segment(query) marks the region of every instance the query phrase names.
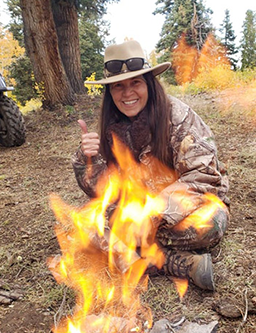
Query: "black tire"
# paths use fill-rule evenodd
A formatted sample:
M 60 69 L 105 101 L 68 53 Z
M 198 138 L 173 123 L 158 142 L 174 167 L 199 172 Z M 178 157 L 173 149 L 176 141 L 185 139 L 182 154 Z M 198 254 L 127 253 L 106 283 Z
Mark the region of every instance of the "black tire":
M 19 146 L 25 142 L 26 138 L 26 133 L 25 122 L 21 112 L 16 104 L 13 100 L 9 98 L 5 95 L 1 94 L 0 97 L 0 144 L 6 147 Z

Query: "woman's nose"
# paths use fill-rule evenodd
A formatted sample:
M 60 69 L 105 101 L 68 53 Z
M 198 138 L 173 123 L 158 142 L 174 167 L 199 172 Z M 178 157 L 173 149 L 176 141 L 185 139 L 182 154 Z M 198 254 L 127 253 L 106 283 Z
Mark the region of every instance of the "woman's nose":
M 128 95 L 132 93 L 133 89 L 131 85 L 129 84 L 127 85 L 125 85 L 123 90 L 123 94 L 126 95 Z

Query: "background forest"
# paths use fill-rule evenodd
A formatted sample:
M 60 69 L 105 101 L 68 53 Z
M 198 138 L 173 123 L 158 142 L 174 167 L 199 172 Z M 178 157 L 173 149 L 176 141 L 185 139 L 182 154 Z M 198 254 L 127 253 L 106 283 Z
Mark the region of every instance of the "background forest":
M 108 4 L 119 0 L 84 0 L 68 0 L 64 1 L 56 0 L 38 1 L 37 5 L 29 1 L 6 0 L 10 16 L 10 24 L 6 27 L 0 25 L 0 36 L 1 50 L 0 59 L 1 71 L 8 83 L 15 86 L 13 97 L 22 107 L 33 98 L 43 102 L 45 106 L 52 108 L 56 104 L 73 105 L 76 95 L 83 94 L 89 90 L 83 85 L 84 80 L 93 74 L 94 80 L 102 77 L 102 71 L 104 50 L 107 44 L 108 31 L 110 22 L 103 21 Z M 220 27 L 214 27 L 211 22 L 212 9 L 206 8 L 202 0 L 176 1 L 157 0 L 154 14 L 160 14 L 165 18 L 160 37 L 155 49 L 150 53 L 148 61 L 153 65 L 163 61 L 171 61 L 173 65 L 171 70 L 164 77 L 165 82 L 170 85 L 186 85 L 186 89 L 192 89 L 195 93 L 217 89 L 222 89 L 253 80 L 255 75 L 256 57 L 256 14 L 251 10 L 247 11 L 243 23 L 241 40 L 237 42 L 228 8 L 223 14 L 224 19 Z M 99 93 L 100 89 L 96 89 L 95 93 Z

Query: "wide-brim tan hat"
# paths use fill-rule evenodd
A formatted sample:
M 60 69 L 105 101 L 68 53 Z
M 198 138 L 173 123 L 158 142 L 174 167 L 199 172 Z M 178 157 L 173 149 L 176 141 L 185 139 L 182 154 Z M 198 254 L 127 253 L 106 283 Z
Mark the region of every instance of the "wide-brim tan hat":
M 171 67 L 171 62 L 165 62 L 156 66 L 152 67 L 146 62 L 144 53 L 141 46 L 137 41 L 132 40 L 119 44 L 114 44 L 107 47 L 105 51 L 104 60 L 104 78 L 100 80 L 96 81 L 85 81 L 84 84 L 108 84 L 117 82 L 135 77 L 150 72 L 155 76 L 159 75 Z M 129 70 L 125 62 L 135 58 L 140 58 L 144 60 L 144 63 L 141 69 L 137 70 Z M 119 60 L 123 61 L 121 70 L 117 73 L 113 73 L 109 72 L 106 68 L 106 63 L 114 61 L 115 60 Z

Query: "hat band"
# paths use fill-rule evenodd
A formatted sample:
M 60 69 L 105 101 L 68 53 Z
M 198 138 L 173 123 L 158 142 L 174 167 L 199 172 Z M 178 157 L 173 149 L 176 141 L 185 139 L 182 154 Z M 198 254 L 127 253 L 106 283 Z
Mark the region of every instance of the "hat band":
M 106 78 L 125 73 L 133 71 L 142 70 L 140 69 L 150 68 L 150 66 L 147 61 L 143 58 L 129 58 L 131 59 L 123 60 L 115 60 L 107 61 L 105 64 L 104 73 L 104 77 Z M 123 66 L 125 63 L 126 67 L 124 69 Z

